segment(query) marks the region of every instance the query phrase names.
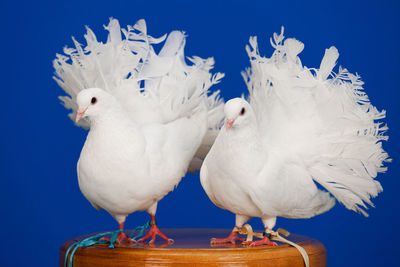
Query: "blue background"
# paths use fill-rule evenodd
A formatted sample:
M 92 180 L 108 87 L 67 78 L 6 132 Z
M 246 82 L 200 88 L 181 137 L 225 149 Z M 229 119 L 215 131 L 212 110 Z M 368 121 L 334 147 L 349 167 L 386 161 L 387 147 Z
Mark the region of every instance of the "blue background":
M 399 128 L 399 27 L 400 1 L 381 1 L 375 4 L 364 1 L 336 1 L 328 3 L 301 1 L 198 1 L 167 1 L 147 3 L 143 1 L 54 1 L 2 1 L 0 5 L 1 14 L 1 134 L 1 195 L 1 236 L 0 249 L 2 266 L 56 266 L 58 262 L 58 250 L 65 240 L 84 233 L 116 229 L 116 222 L 104 211 L 96 211 L 80 193 L 77 182 L 76 163 L 87 132 L 75 127 L 57 98 L 63 92 L 52 79 L 52 61 L 65 45 L 72 46 L 72 34 L 83 44 L 84 25 L 90 25 L 100 40 L 105 41 L 106 34 L 101 25 L 106 24 L 111 16 L 120 20 L 121 26 L 131 25 L 141 18 L 146 19 L 150 35 L 157 37 L 176 29 L 185 30 L 188 35 L 186 55 L 214 56 L 216 61 L 215 71 L 226 72 L 226 78 L 217 86 L 226 100 L 240 95 L 247 90 L 239 72 L 250 64 L 244 48 L 250 35 L 258 35 L 262 54 L 271 55 L 269 37 L 284 24 L 286 36 L 295 37 L 305 43 L 305 49 L 301 56 L 303 64 L 310 67 L 318 67 L 325 48 L 335 45 L 341 54 L 339 64 L 364 77 L 366 91 L 378 109 L 386 109 L 390 139 L 384 146 L 394 160 L 387 173 L 378 175 L 385 191 L 375 199 L 376 209 L 371 209 L 368 219 L 337 205 L 332 211 L 308 220 L 292 220 L 279 218 L 277 226 L 318 239 L 324 243 L 328 251 L 328 266 L 394 266 L 399 247 L 399 199 Z M 176 190 L 163 199 L 159 204 L 157 219 L 160 227 L 191 227 L 232 228 L 235 215 L 216 207 L 210 202 L 200 185 L 198 175 L 187 175 Z M 132 228 L 147 221 L 147 213 L 136 213 L 127 218 L 126 228 Z M 260 219 L 253 219 L 251 223 L 261 228 Z

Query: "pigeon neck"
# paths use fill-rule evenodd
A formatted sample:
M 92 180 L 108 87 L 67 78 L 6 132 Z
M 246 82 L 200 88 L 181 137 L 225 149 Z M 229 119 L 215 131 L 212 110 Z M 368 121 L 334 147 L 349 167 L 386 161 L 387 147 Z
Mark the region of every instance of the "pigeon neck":
M 95 117 L 92 118 L 91 123 L 91 130 L 104 127 L 110 129 L 118 129 L 122 127 L 130 126 L 134 126 L 134 125 L 122 108 L 118 106 L 119 107 L 113 107 L 108 109 Z
M 247 140 L 256 141 L 260 140 L 258 132 L 258 128 L 257 125 L 255 125 L 249 124 L 244 127 L 232 127 L 228 132 L 225 128 L 225 134 L 227 138 L 231 141 L 236 142 L 244 142 Z
M 261 148 L 262 146 L 261 137 L 260 139 L 258 128 L 256 124 L 251 124 L 253 125 L 246 125 L 246 127 L 233 128 L 228 131 L 225 131 L 226 138 L 227 142 L 227 144 L 235 144 L 232 146 L 238 149 L 252 149 L 252 150 L 256 147 Z

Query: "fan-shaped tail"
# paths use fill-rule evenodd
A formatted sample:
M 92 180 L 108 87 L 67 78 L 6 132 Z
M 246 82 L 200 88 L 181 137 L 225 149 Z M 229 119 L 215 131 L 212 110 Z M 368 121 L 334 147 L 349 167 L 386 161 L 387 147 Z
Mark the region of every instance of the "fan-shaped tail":
M 382 141 L 388 138 L 384 134 L 387 128 L 380 120 L 385 117 L 385 111 L 380 112 L 371 104 L 362 87 L 363 83 L 358 75 L 351 74 L 345 69 L 340 68 L 337 74 L 332 72 L 339 54 L 336 48 L 332 47 L 326 50 L 319 69 L 311 69 L 303 66 L 298 55 L 304 48 L 304 44 L 294 39 L 288 39 L 283 42 L 283 27 L 281 34 L 274 34 L 274 38 L 271 42 L 275 50 L 270 59 L 259 55 L 256 38 L 250 38 L 250 46 L 246 47 L 251 63 L 251 68 L 242 73 L 249 89 L 250 102 L 257 116 L 260 131 L 264 136 L 265 145 L 271 149 L 278 148 L 292 155 L 297 155 L 301 159 L 315 181 L 319 183 L 349 209 L 365 214 L 366 204 L 373 205 L 370 199 L 382 191 L 380 183 L 374 179 L 378 173 L 387 170 L 382 164 L 389 161 L 388 155 L 382 148 Z

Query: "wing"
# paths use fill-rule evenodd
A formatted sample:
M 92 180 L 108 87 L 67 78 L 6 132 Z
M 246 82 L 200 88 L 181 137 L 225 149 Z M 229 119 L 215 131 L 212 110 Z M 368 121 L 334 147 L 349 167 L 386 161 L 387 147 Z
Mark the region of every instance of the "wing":
M 209 96 L 206 104 L 207 114 L 207 129 L 205 133 L 201 143 L 194 156 L 189 166 L 189 171 L 193 173 L 197 170 L 199 170 L 206 156 L 210 150 L 223 124 L 224 113 L 223 109 L 224 105 L 223 101 L 219 97 L 219 91 L 218 91 Z
M 163 177 L 160 183 L 160 194 L 165 189 L 167 193 L 172 190 L 186 173 L 190 162 L 193 157 L 203 138 L 206 128 L 206 110 L 198 110 L 190 119 L 185 117 L 166 124 L 146 124 L 141 127 L 141 130 L 145 139 L 146 148 L 145 151 L 146 158 L 150 161 L 149 170 L 153 177 Z
M 388 155 L 382 148 L 381 141 L 388 139 L 384 134 L 387 127 L 377 120 L 385 118 L 385 111 L 379 112 L 370 102 L 362 87 L 363 83 L 358 75 L 353 75 L 345 69 L 339 68 L 338 74 L 331 73 L 339 54 L 336 48 L 332 47 L 326 50 L 319 69 L 311 69 L 303 66 L 298 55 L 304 48 L 304 44 L 295 39 L 284 39 L 282 27 L 281 35 L 274 33 L 274 39 L 271 43 L 275 50 L 270 59 L 259 55 L 256 37 L 250 38 L 250 46 L 246 47 L 251 63 L 251 68 L 242 73 L 249 89 L 249 101 L 256 114 L 261 135 L 267 149 L 298 156 L 312 177 L 348 208 L 366 215 L 366 203 L 372 206 L 370 199 L 383 190 L 380 183 L 374 179 L 378 172 L 385 172 L 384 162 L 389 161 Z
M 226 208 L 221 205 L 220 205 L 216 198 L 215 199 L 214 193 L 209 184 L 209 175 L 206 161 L 204 164 L 202 164 L 200 171 L 200 181 L 203 188 L 206 193 L 211 201 L 217 206 L 223 209 L 225 209 Z

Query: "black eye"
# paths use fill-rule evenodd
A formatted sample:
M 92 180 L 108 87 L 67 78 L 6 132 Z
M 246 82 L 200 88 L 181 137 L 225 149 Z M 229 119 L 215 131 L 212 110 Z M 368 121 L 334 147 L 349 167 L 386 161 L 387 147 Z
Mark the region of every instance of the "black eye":
M 246 110 L 245 110 L 244 106 L 241 110 L 240 115 L 243 116 L 244 115 Z
M 97 102 L 97 98 L 96 97 L 92 97 L 91 102 L 91 104 L 95 104 Z

